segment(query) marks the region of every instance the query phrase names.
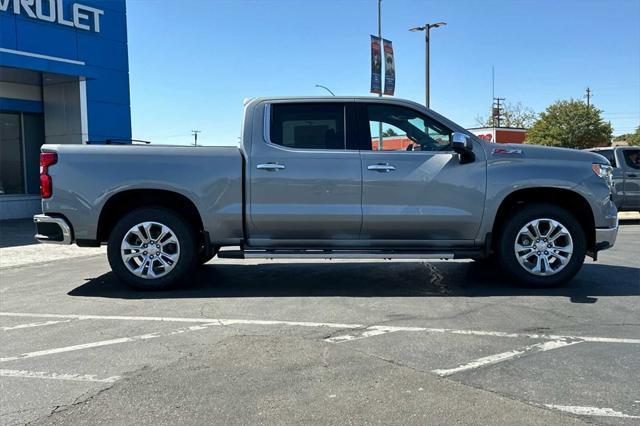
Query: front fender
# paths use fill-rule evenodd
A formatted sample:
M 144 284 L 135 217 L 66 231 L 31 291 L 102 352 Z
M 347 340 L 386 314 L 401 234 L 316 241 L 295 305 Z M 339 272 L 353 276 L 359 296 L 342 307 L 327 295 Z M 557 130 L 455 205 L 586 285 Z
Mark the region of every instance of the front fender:
M 595 227 L 611 227 L 615 222 L 615 215 L 611 210 L 610 189 L 606 182 L 593 173 L 590 162 L 582 159 L 572 160 L 555 160 L 547 158 L 527 158 L 523 156 L 514 158 L 493 158 L 488 162 L 487 173 L 487 200 L 485 204 L 484 221 L 477 239 L 482 240 L 486 234 L 492 231 L 499 209 L 507 198 L 518 191 L 530 189 L 559 189 L 573 192 L 581 197 L 589 204 L 594 221 Z

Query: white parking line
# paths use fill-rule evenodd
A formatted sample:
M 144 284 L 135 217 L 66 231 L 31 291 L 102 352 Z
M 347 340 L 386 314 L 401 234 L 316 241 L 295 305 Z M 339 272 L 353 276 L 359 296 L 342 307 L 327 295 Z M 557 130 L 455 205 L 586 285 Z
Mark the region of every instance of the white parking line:
M 136 341 L 147 340 L 165 336 L 169 336 L 187 332 L 205 329 L 210 326 L 219 325 L 214 323 L 207 323 L 203 324 L 182 328 L 169 332 L 158 332 L 135 336 L 112 339 L 82 344 L 25 353 L 16 356 L 0 358 L 0 362 L 6 362 L 55 354 L 81 350 L 118 344 Z
M 545 407 L 553 409 L 578 415 L 588 416 L 603 417 L 611 417 L 633 419 L 640 419 L 640 416 L 634 415 L 630 415 L 620 412 L 614 410 L 610 408 L 603 408 L 583 406 L 572 406 L 548 404 L 544 404 Z
M 259 320 L 237 319 L 194 318 L 164 317 L 128 316 L 81 315 L 67 314 L 41 314 L 0 312 L 0 316 L 15 317 L 54 318 L 64 318 L 84 320 L 90 319 L 103 320 L 145 321 L 172 322 L 203 323 L 219 323 L 216 325 L 233 325 L 237 324 L 258 325 L 282 325 L 308 327 L 352 328 L 360 328 L 364 325 L 356 324 L 324 323 L 316 322 L 285 321 L 275 320 Z
M 432 372 L 444 377 L 452 375 L 460 372 L 467 371 L 517 358 L 520 358 L 535 353 L 548 351 L 580 343 L 579 339 L 575 341 L 555 340 L 557 341 L 549 341 L 536 344 L 519 349 L 514 350 L 483 357 L 451 369 L 440 369 L 432 370 Z
M 390 332 L 402 331 L 484 336 L 511 338 L 526 338 L 544 340 L 577 340 L 595 343 L 607 343 L 640 344 L 640 339 L 628 338 L 561 335 L 554 335 L 523 333 L 516 333 L 497 331 L 475 330 L 415 327 L 373 325 L 368 327 L 362 324 L 350 324 L 323 322 L 289 321 L 283 320 L 222 319 L 216 318 L 151 317 L 143 316 L 84 315 L 78 314 L 48 314 L 0 312 L 0 316 L 15 317 L 48 318 L 90 320 L 154 321 L 166 322 L 207 323 L 211 325 L 235 325 L 239 324 L 250 325 L 283 325 L 288 326 L 348 329 L 383 330 Z M 381 333 L 373 333 L 368 336 L 378 335 Z
M 17 326 L 9 326 L 1 327 L 0 329 L 3 331 L 7 331 L 19 329 L 22 329 L 38 327 L 50 325 L 62 323 L 66 323 L 72 321 L 71 319 L 67 319 L 69 320 L 50 321 L 33 323 L 16 325 Z
M 355 340 L 386 334 L 395 331 L 400 331 L 398 330 L 391 330 L 392 327 L 371 327 L 358 335 L 349 334 L 330 337 L 323 340 L 331 343 L 336 343 Z
M 83 382 L 113 383 L 120 379 L 120 376 L 113 376 L 101 379 L 93 375 L 66 374 L 21 370 L 16 370 L 0 369 L 0 376 L 5 377 L 32 378 L 54 380 L 76 381 Z

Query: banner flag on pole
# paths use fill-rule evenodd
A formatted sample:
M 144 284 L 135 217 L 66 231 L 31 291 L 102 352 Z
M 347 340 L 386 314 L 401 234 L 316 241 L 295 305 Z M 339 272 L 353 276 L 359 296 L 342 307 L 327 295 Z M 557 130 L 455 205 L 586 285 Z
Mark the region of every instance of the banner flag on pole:
M 382 69 L 381 40 L 380 38 L 375 36 L 371 35 L 371 88 L 370 92 L 380 94 L 382 93 Z
M 394 95 L 395 87 L 395 70 L 394 55 L 393 51 L 392 42 L 388 40 L 383 39 L 383 44 L 385 63 L 385 73 L 384 94 L 392 96 Z

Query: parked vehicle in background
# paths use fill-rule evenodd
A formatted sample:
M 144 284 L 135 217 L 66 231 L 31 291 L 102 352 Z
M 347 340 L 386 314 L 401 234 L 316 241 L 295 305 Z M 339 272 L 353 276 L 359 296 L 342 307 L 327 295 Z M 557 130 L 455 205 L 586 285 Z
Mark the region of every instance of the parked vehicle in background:
M 492 258 L 518 282 L 534 286 L 556 286 L 567 282 L 578 272 L 587 254 L 596 259 L 598 251 L 614 246 L 618 228 L 617 211 L 611 199 L 610 166 L 601 155 L 576 150 L 524 145 L 498 145 L 483 141 L 448 119 L 414 102 L 389 98 L 317 97 L 309 98 L 260 98 L 246 103 L 241 148 L 120 145 L 43 145 L 41 154 L 42 214 L 35 217 L 39 241 L 89 246 L 108 245 L 108 258 L 115 275 L 136 288 L 162 289 L 189 280 L 196 266 L 216 256 L 243 258 L 389 258 L 414 259 Z M 413 141 L 405 147 L 376 140 L 379 125 Z M 218 250 L 227 246 L 240 246 L 240 250 Z
M 599 154 L 606 158 L 613 168 L 612 176 L 613 180 L 613 199 L 619 211 L 636 211 L 640 212 L 640 147 L 628 146 L 620 146 L 609 148 L 598 148 L 590 149 L 589 151 Z

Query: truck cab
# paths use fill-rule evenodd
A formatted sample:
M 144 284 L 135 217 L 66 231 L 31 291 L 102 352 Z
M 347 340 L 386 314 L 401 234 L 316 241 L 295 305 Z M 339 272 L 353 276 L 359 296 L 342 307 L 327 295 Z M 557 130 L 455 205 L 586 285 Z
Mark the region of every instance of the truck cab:
M 640 212 L 640 147 L 628 146 L 618 146 L 620 147 L 602 148 L 597 148 L 590 151 L 604 156 L 610 163 L 613 168 L 613 193 L 614 201 L 619 211 L 636 211 Z

